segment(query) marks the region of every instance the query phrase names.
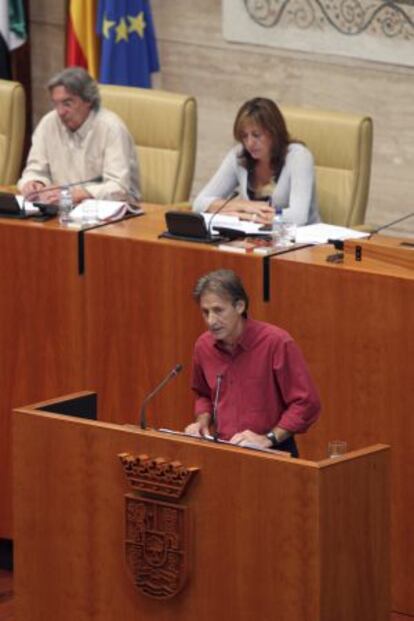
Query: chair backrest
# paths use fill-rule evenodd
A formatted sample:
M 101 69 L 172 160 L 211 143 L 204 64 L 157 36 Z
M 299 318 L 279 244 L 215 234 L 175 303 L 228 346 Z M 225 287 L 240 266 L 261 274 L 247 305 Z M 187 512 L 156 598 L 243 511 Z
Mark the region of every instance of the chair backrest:
M 195 98 L 188 96 L 159 90 L 109 85 L 100 85 L 103 106 L 113 111 L 124 121 L 133 137 L 136 146 L 140 171 L 140 187 L 144 201 L 161 204 L 172 204 L 189 200 L 195 166 L 197 111 Z
M 373 133 L 372 118 L 347 113 L 289 107 L 280 107 L 286 120 L 291 137 L 303 141 L 311 151 L 315 159 L 317 194 L 320 214 L 323 222 L 350 227 L 363 224 L 368 200 L 371 164 Z
M 24 90 L 21 84 L 16 82 L 4 80 L 0 80 L 0 184 L 7 185 L 15 184 L 20 175 L 22 155 L 24 143 L 25 131 L 25 95 Z

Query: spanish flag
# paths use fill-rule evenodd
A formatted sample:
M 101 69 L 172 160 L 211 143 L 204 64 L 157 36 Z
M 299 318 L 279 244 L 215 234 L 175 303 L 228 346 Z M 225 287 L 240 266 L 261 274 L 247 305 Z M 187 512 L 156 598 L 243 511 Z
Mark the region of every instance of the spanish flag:
M 69 0 L 69 12 L 67 26 L 67 41 L 66 66 L 81 66 L 88 70 L 91 76 L 96 79 L 99 73 L 99 40 L 95 31 L 96 27 L 96 10 L 97 0 Z

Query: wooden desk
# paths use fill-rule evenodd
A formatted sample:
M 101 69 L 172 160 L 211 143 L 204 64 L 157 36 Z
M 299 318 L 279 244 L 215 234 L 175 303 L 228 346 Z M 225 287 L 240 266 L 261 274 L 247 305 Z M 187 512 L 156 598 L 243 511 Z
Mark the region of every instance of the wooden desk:
M 54 221 L 42 224 L 24 220 L 0 219 L 0 243 L 2 263 L 0 282 L 0 376 L 1 387 L 0 408 L 0 537 L 9 538 L 12 534 L 11 495 L 11 439 L 10 420 L 12 408 L 28 402 L 68 391 L 78 390 L 84 387 L 83 372 L 83 316 L 83 281 L 78 272 L 78 251 L 77 232 L 63 229 Z
M 313 462 L 293 459 L 111 424 L 92 422 L 51 413 L 60 411 L 60 402 L 44 413 L 42 403 L 15 411 L 14 446 L 16 486 L 15 502 L 16 524 L 16 621 L 55 619 L 62 621 L 112 621 L 116 619 L 150 621 L 211 621 L 271 621 L 389 621 L 388 540 L 389 536 L 388 449 L 379 445 L 354 452 L 342 459 Z M 180 537 L 180 549 L 190 564 L 183 590 L 168 599 L 153 599 L 136 587 L 125 560 L 126 519 L 125 493 L 129 503 L 146 501 L 140 495 L 133 495 L 117 455 L 124 453 L 168 460 L 198 470 L 181 500 L 168 500 L 170 514 L 178 504 L 184 512 L 189 534 L 186 542 Z M 152 574 L 151 586 L 166 585 L 175 567 L 168 567 L 160 553 L 152 563 L 150 539 L 155 536 L 164 549 L 176 534 L 174 519 L 155 522 L 156 502 L 150 495 L 151 513 L 143 524 L 145 534 L 129 538 L 131 547 L 149 541 L 140 557 Z M 127 515 L 143 515 L 137 510 Z M 84 410 L 80 396 L 79 411 Z
M 374 441 L 390 444 L 392 448 L 392 610 L 414 615 L 414 593 L 412 586 L 414 571 L 414 535 L 413 520 L 414 498 L 414 393 L 413 389 L 414 333 L 414 271 L 367 258 L 360 263 L 346 255 L 344 264 L 326 263 L 326 256 L 333 251 L 325 247 L 313 247 L 281 256 L 271 261 L 271 301 L 263 318 L 288 330 L 301 346 L 321 394 L 323 409 L 320 422 L 298 441 L 302 450 L 313 459 L 322 457 L 329 440 L 336 438 L 347 441 L 350 449 L 357 449 Z

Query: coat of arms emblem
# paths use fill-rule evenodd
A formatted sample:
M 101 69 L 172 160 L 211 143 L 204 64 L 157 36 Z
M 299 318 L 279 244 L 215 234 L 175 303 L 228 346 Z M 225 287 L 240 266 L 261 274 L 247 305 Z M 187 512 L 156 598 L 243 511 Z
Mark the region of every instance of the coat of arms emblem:
M 132 456 L 126 452 L 119 455 L 126 476 L 134 492 L 126 494 L 125 516 L 126 522 L 125 552 L 128 569 L 138 589 L 147 596 L 160 599 L 173 597 L 182 589 L 188 576 L 189 540 L 189 529 L 188 508 L 179 503 L 191 479 L 198 469 L 184 467 L 179 461 L 168 461 L 162 458 L 151 458 L 146 455 Z

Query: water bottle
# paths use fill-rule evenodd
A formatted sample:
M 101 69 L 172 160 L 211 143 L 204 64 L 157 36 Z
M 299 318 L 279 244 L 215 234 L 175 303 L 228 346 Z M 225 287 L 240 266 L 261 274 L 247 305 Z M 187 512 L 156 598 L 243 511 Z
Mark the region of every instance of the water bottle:
M 276 207 L 275 215 L 273 219 L 272 230 L 272 238 L 274 246 L 283 246 L 287 245 L 286 229 L 283 214 L 283 209 L 280 207 Z
M 71 194 L 70 190 L 68 186 L 62 186 L 60 193 L 59 206 L 59 222 L 64 225 L 67 225 L 70 221 L 70 213 L 73 207 L 73 203 Z

